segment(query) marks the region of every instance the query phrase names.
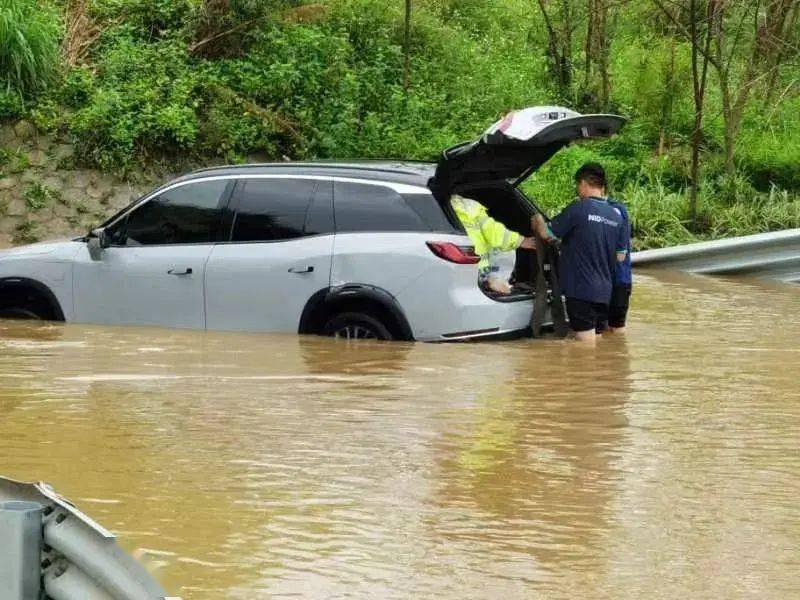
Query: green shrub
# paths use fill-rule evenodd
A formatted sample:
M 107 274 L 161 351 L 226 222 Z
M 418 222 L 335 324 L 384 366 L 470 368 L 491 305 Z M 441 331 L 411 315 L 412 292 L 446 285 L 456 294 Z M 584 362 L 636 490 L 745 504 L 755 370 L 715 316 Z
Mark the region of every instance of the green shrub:
M 96 84 L 95 75 L 91 69 L 84 67 L 78 67 L 70 71 L 65 78 L 57 93 L 57 97 L 59 101 L 68 107 L 77 108 L 84 106 L 89 100 Z
M 17 91 L 21 93 L 32 93 L 42 89 L 50 82 L 57 66 L 60 27 L 58 14 L 50 5 L 36 0 L 4 0 L 0 5 L 0 88 Z
M 178 42 L 162 42 L 150 45 L 140 45 L 127 38 L 121 38 L 107 54 L 101 68 L 98 84 L 86 106 L 75 113 L 71 120 L 70 128 L 76 139 L 79 151 L 87 162 L 108 169 L 127 169 L 137 163 L 187 151 L 193 147 L 198 129 L 197 75 L 187 64 L 186 48 Z
M 12 92 L 0 89 L 0 120 L 9 120 L 18 118 L 23 115 L 24 107 L 21 96 L 16 92 Z
M 18 224 L 15 228 L 12 240 L 14 244 L 24 244 L 35 243 L 41 239 L 41 233 L 37 223 L 28 219 Z
M 125 30 L 130 33 L 136 38 L 148 41 L 152 41 L 168 36 L 173 32 L 182 29 L 186 21 L 192 19 L 198 3 L 191 0 L 95 0 L 92 5 L 92 12 L 96 18 L 107 21 L 114 21 L 123 20 Z
M 61 197 L 58 191 L 43 185 L 40 183 L 36 182 L 26 187 L 23 193 L 24 200 L 29 211 L 38 211 L 51 205 Z
M 23 152 L 14 149 L 0 148 L 0 172 L 10 173 L 12 174 L 22 172 L 30 166 L 28 155 Z
M 58 131 L 65 123 L 65 116 L 63 108 L 50 99 L 45 99 L 38 102 L 29 112 L 29 118 L 40 132 L 52 133 Z

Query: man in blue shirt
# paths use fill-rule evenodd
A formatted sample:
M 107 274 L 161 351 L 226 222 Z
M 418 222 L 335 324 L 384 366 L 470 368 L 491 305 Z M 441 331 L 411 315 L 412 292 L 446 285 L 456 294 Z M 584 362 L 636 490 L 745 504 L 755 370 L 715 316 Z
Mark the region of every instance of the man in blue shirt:
M 608 202 L 614 209 L 618 210 L 623 220 L 623 224 L 628 234 L 628 243 L 624 260 L 617 265 L 615 280 L 610 303 L 608 324 L 611 332 L 624 332 L 629 305 L 630 297 L 632 292 L 631 245 L 631 228 L 629 216 L 626 207 L 618 201 L 609 197 Z
M 586 163 L 575 174 L 576 190 L 579 198 L 568 206 L 547 225 L 542 215 L 538 214 L 533 217 L 533 227 L 537 235 L 551 242 L 558 238 L 562 240 L 561 261 L 561 281 L 571 328 L 579 340 L 594 343 L 597 331 L 603 327 L 609 316 L 609 307 L 616 275 L 617 263 L 625 260 L 629 243 L 629 232 L 625 226 L 620 212 L 609 204 L 605 197 L 606 177 L 603 167 L 596 163 Z

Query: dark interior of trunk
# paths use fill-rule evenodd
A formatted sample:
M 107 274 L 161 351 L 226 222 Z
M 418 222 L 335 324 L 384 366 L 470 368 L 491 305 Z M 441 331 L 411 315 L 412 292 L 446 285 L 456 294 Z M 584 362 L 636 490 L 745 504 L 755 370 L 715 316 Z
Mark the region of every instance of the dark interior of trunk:
M 512 230 L 526 236 L 532 236 L 530 220 L 536 211 L 524 195 L 516 188 L 507 183 L 503 182 L 496 184 L 470 187 L 459 191 L 460 195 L 476 200 L 486 207 L 490 216 Z
M 490 216 L 512 230 L 526 236 L 532 236 L 531 218 L 537 211 L 522 192 L 506 182 L 499 182 L 458 190 L 460 195 L 477 201 L 486 207 Z M 512 280 L 517 293 L 507 299 L 511 300 L 519 299 L 518 292 L 526 294 L 534 287 L 538 268 L 535 252 L 521 249 L 516 251 L 516 259 Z

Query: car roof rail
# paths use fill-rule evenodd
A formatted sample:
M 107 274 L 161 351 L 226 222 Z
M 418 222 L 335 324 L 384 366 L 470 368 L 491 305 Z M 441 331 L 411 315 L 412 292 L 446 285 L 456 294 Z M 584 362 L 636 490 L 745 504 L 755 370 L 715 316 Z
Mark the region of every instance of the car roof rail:
M 418 175 L 420 167 L 428 167 L 434 164 L 430 162 L 418 160 L 408 160 L 368 159 L 349 162 L 343 161 L 298 161 L 255 163 L 228 165 L 221 165 L 203 168 L 192 171 L 188 175 L 193 176 L 227 170 L 244 170 L 264 168 L 316 168 L 336 170 L 362 170 L 374 172 L 399 173 Z M 416 168 L 405 168 L 403 167 L 418 167 Z

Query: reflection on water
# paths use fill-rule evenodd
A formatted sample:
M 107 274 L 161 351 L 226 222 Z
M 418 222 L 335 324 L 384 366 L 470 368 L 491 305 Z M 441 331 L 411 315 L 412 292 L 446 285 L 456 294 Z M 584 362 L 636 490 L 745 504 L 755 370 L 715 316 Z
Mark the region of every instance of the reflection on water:
M 349 345 L 324 339 L 137 329 L 0 323 L 0 474 L 25 479 L 45 479 L 120 537 L 120 543 L 141 558 L 171 591 L 188 599 L 295 597 L 436 598 L 792 598 L 800 596 L 800 452 L 798 289 L 679 275 L 640 278 L 628 338 L 604 339 L 595 350 L 555 340 L 475 345 L 374 344 Z

